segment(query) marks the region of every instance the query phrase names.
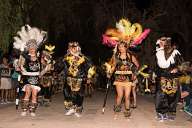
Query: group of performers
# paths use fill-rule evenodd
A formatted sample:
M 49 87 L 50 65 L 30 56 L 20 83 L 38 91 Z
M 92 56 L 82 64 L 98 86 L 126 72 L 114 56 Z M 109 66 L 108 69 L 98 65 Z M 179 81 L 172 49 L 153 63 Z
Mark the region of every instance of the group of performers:
M 148 78 L 153 75 L 153 82 L 155 82 L 155 109 L 157 114 L 157 118 L 161 123 L 165 120 L 175 120 L 176 114 L 176 110 L 179 99 L 185 98 L 186 102 L 185 108 L 184 110 L 189 112 L 189 110 L 191 107 L 191 90 L 190 92 L 190 77 L 188 72 L 187 81 L 185 78 L 185 83 L 187 83 L 187 87 L 186 86 L 182 86 L 179 80 L 182 75 L 186 76 L 186 70 L 181 70 L 181 66 L 184 62 L 183 58 L 180 53 L 177 49 L 175 42 L 172 42 L 171 37 L 162 37 L 157 40 L 156 55 L 156 65 L 153 74 L 149 74 L 141 72 L 148 66 L 141 66 L 135 56 L 130 52 L 130 48 L 135 47 L 142 42 L 142 40 L 146 38 L 150 31 L 150 29 L 146 29 L 142 32 L 141 26 L 137 23 L 131 24 L 127 19 L 122 19 L 116 23 L 116 28 L 112 28 L 108 29 L 103 36 L 103 44 L 113 48 L 114 49 L 114 53 L 110 61 L 106 65 L 106 69 L 109 79 L 114 78 L 113 86 L 114 84 L 116 89 L 117 94 L 116 96 L 114 109 L 115 113 L 115 120 L 116 118 L 117 112 L 121 112 L 122 98 L 123 96 L 124 98 L 125 109 L 124 113 L 125 117 L 131 117 L 130 106 L 130 98 L 131 88 L 134 88 L 137 82 L 137 76 L 140 75 L 144 77 L 146 82 L 146 87 L 145 91 L 150 92 L 148 84 Z M 132 106 L 136 105 L 135 101 Z M 132 91 L 133 95 L 134 97 L 134 91 Z M 185 89 L 187 88 L 187 92 Z
M 54 61 L 52 55 L 53 51 L 55 47 L 50 45 L 44 45 L 44 43 L 46 40 L 47 33 L 37 28 L 27 25 L 22 27 L 20 31 L 17 32 L 18 36 L 13 37 L 15 41 L 14 44 L 14 48 L 20 50 L 20 57 L 14 61 L 15 70 L 21 75 L 18 78 L 20 85 L 24 94 L 21 105 L 22 105 L 22 111 L 21 115 L 26 116 L 29 110 L 30 116 L 36 116 L 35 112 L 38 104 L 38 97 L 43 96 L 43 99 L 48 105 L 51 100 L 52 90 L 52 85 L 54 81 L 52 74 L 54 70 Z M 78 42 L 69 42 L 68 47 L 67 53 L 64 57 L 62 63 L 62 69 L 64 73 L 64 85 L 63 89 L 64 99 L 64 104 L 66 112 L 65 115 L 70 115 L 74 114 L 75 116 L 80 117 L 83 109 L 84 93 L 85 88 L 84 84 L 90 85 L 92 79 L 95 74 L 95 68 L 91 62 L 89 58 L 82 54 L 80 46 Z M 46 46 L 43 50 L 42 46 Z
M 124 103 L 124 115 L 126 118 L 131 116 L 131 108 L 137 107 L 136 98 L 136 86 L 138 82 L 137 78 L 143 69 L 136 56 L 130 49 L 136 47 L 147 37 L 150 32 L 150 29 L 146 29 L 142 32 L 142 26 L 137 23 L 131 24 L 127 19 L 122 19 L 116 23 L 116 28 L 108 29 L 103 36 L 103 44 L 112 47 L 114 50 L 113 54 L 110 60 L 106 65 L 106 70 L 107 78 L 113 81 L 116 91 L 116 95 L 114 109 L 115 120 L 121 111 L 122 105 Z M 20 50 L 21 53 L 19 58 L 15 62 L 15 68 L 20 74 L 19 81 L 23 84 L 22 90 L 25 92 L 22 101 L 22 116 L 26 116 L 29 110 L 31 116 L 36 116 L 35 112 L 37 107 L 37 101 L 38 93 L 43 90 L 44 100 L 49 103 L 51 99 L 51 93 L 53 80 L 52 73 L 54 70 L 54 62 L 52 56 L 54 47 L 46 45 L 44 50 L 42 50 L 43 43 L 45 42 L 47 33 L 37 28 L 27 25 L 22 27 L 18 33 L 18 36 L 14 37 L 14 48 Z M 181 71 L 179 67 L 183 61 L 182 57 L 180 53 L 172 42 L 170 37 L 162 37 L 157 40 L 156 55 L 157 66 L 155 71 L 156 75 L 156 98 L 155 107 L 157 115 L 157 119 L 160 121 L 168 120 L 166 119 L 174 120 L 176 115 L 176 109 L 178 101 L 180 97 L 180 86 L 179 77 Z M 73 41 L 68 43 L 68 50 L 62 61 L 61 69 L 64 73 L 64 83 L 63 90 L 65 113 L 66 116 L 73 115 L 80 117 L 83 110 L 83 104 L 85 93 L 85 85 L 90 85 L 93 77 L 96 73 L 96 69 L 90 59 L 81 53 L 81 48 L 78 42 Z M 133 94 L 133 103 L 131 107 L 131 99 L 130 101 L 131 91 Z M 149 91 L 148 86 L 147 87 L 147 91 Z M 124 102 L 122 102 L 123 98 Z

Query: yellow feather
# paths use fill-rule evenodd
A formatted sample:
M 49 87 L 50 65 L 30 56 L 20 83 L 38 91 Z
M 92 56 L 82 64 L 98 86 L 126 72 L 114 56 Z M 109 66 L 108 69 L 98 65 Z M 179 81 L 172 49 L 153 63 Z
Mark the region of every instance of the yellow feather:
M 45 45 L 45 49 L 46 49 L 51 52 L 55 49 L 55 46 L 53 45 L 54 46 L 50 45 Z

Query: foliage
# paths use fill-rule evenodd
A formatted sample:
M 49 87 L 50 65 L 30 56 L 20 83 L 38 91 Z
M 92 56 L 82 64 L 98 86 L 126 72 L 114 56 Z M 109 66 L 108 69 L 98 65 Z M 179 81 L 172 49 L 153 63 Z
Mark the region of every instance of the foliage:
M 0 49 L 2 49 L 4 53 L 7 52 L 9 52 L 9 49 L 11 45 L 13 40 L 12 39 L 13 36 L 23 23 L 21 17 L 22 16 L 21 11 L 18 7 L 18 6 L 14 4 L 14 0 L 0 0 Z

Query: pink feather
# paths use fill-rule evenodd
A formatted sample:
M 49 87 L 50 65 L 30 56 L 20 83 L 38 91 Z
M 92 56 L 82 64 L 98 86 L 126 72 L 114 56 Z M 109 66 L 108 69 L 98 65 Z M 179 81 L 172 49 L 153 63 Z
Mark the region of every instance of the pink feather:
M 142 43 L 143 40 L 147 37 L 151 30 L 149 29 L 145 29 L 143 33 L 136 39 L 135 39 L 131 45 L 133 47 L 138 45 Z
M 102 36 L 103 38 L 103 44 L 108 46 L 111 47 L 115 47 L 117 43 L 117 41 L 116 40 L 112 40 L 111 38 L 106 35 L 103 34 Z

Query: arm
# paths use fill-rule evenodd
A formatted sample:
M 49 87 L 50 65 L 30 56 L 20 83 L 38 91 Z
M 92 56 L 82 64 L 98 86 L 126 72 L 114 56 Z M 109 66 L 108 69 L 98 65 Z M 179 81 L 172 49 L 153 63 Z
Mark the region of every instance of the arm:
M 133 72 L 132 79 L 135 80 L 136 80 L 136 77 L 137 71 L 139 68 L 139 63 L 135 56 L 133 54 L 132 57 L 132 61 L 135 66 L 133 69 L 134 71 Z M 135 69 L 134 70 L 134 68 L 135 68 Z
M 134 63 L 137 68 L 138 69 L 139 69 L 139 65 L 140 66 L 138 61 L 135 56 L 132 56 L 132 62 Z
M 176 54 L 174 58 L 175 62 L 175 63 L 172 68 L 170 72 L 173 73 L 177 73 L 179 71 L 179 67 L 184 61 L 183 56 L 182 58 L 181 54 Z

